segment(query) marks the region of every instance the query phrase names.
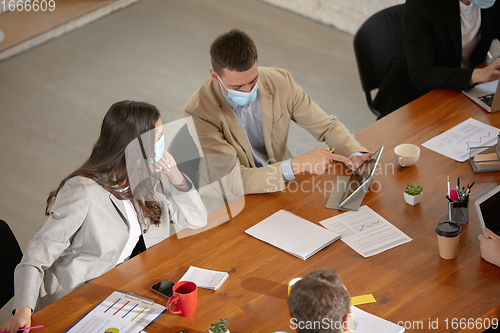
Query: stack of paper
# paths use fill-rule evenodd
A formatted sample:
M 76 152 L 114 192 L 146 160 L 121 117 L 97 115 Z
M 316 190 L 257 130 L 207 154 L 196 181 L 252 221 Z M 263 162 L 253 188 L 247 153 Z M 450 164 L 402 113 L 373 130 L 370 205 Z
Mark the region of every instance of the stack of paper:
M 249 235 L 268 243 L 304 260 L 308 258 L 337 240 L 342 236 L 337 233 L 321 227 L 285 210 L 280 210 L 249 229 L 245 231 Z
M 195 283 L 199 288 L 203 288 L 213 290 L 217 290 L 224 283 L 228 276 L 229 276 L 227 272 L 223 272 L 204 269 L 192 266 L 188 270 L 182 277 L 179 281 L 190 281 Z

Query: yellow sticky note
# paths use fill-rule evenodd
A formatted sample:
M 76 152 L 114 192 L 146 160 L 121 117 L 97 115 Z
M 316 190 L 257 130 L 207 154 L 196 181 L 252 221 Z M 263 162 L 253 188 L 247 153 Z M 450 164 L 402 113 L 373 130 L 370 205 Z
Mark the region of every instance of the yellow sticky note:
M 359 296 L 351 297 L 351 305 L 354 306 L 364 304 L 372 303 L 377 302 L 372 294 L 366 294 L 368 295 L 363 295 Z

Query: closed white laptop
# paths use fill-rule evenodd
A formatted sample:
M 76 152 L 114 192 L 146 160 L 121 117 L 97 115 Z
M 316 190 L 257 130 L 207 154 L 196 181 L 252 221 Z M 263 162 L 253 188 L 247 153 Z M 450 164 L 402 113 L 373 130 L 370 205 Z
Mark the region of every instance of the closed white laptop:
M 491 113 L 500 111 L 500 93 L 498 93 L 500 89 L 500 85 L 498 85 L 498 80 L 494 81 L 488 82 L 487 83 L 479 84 L 470 89 L 462 91 L 469 98 L 480 106 L 487 111 Z

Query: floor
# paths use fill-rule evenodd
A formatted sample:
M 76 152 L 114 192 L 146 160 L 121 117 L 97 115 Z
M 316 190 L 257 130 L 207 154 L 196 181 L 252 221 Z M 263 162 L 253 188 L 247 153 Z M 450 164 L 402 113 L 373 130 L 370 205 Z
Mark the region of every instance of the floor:
M 74 27 L 80 26 L 80 20 L 89 15 L 95 17 L 102 12 L 103 16 L 107 13 L 125 6 L 132 0 L 67 0 L 49 1 L 44 0 L 31 3 L 26 2 L 26 7 L 17 7 L 23 9 L 10 11 L 0 16 L 0 28 L 5 34 L 5 38 L 0 45 L 0 59 L 5 59 L 2 55 L 5 50 L 19 49 L 19 45 L 29 41 L 27 47 L 32 46 L 34 40 L 40 39 L 40 36 L 49 35 L 55 36 L 60 29 L 55 29 L 59 27 L 63 29 L 62 33 Z M 14 6 L 14 2 L 9 2 L 0 4 L 0 10 Z M 100 10 L 106 8 L 106 10 Z
M 231 0 L 142 0 L 76 30 L 0 62 L 0 217 L 10 224 L 23 249 L 45 221 L 44 211 L 47 195 L 67 175 L 84 162 L 97 138 L 103 116 L 112 103 L 125 99 L 144 100 L 156 105 L 161 111 L 164 123 L 181 118 L 183 105 L 189 97 L 209 76 L 210 61 L 208 51 L 211 41 L 218 35 L 235 27 L 245 30 L 254 40 L 259 50 L 259 65 L 280 67 L 289 70 L 295 79 L 326 112 L 336 114 L 353 133 L 374 122 L 375 118 L 368 110 L 360 84 L 352 46 L 352 36 L 298 15 L 256 0 L 237 1 Z M 321 146 L 302 128 L 293 125 L 289 139 L 289 150 L 297 156 L 316 146 Z M 12 307 L 7 304 L 0 312 L 0 322 L 5 321 Z

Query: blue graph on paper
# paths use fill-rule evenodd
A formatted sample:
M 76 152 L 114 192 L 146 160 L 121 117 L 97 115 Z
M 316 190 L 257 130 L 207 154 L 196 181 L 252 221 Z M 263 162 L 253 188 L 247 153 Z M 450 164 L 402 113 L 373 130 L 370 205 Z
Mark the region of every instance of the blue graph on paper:
M 370 225 L 362 225 L 361 230 L 360 228 L 360 232 L 364 230 L 362 229 L 366 228 L 364 227 L 368 228 L 373 226 L 374 225 L 378 224 L 380 221 L 376 221 L 378 222 L 371 223 Z
M 485 138 L 489 138 L 491 134 L 491 132 L 488 132 L 488 135 L 484 136 L 482 136 L 479 138 L 479 142 L 470 142 L 466 141 L 467 146 L 467 150 L 465 151 L 469 151 L 469 150 L 471 146 L 471 144 L 481 144 L 483 139 Z

